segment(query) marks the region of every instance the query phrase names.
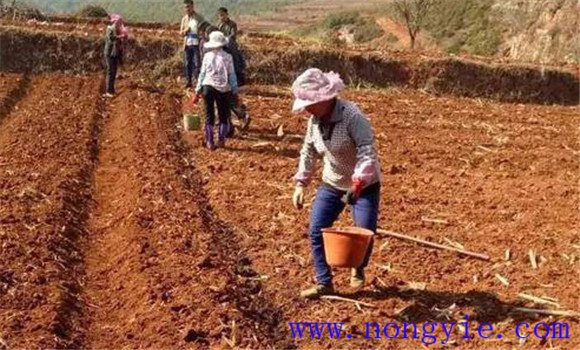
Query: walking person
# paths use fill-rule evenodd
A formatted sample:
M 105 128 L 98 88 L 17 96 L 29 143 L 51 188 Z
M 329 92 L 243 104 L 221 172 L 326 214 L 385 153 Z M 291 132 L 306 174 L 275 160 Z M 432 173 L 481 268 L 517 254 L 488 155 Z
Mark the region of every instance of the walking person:
M 227 38 L 219 31 L 213 31 L 209 36 L 209 41 L 203 45 L 207 51 L 205 53 L 196 89 L 197 96 L 203 95 L 206 113 L 205 132 L 205 137 L 206 147 L 211 150 L 215 150 L 214 139 L 214 133 L 215 113 L 216 105 L 219 119 L 218 136 L 218 147 L 225 147 L 225 140 L 229 130 L 230 108 L 230 102 L 233 97 L 238 91 L 238 86 L 232 56 L 224 51 L 223 48 L 227 43 Z
M 241 88 L 246 85 L 246 80 L 245 76 L 246 64 L 245 59 L 240 49 L 237 41 L 238 27 L 236 23 L 231 19 L 227 8 L 223 7 L 218 9 L 218 18 L 217 29 L 221 31 L 226 37 L 228 39 L 228 43 L 224 49 L 224 50 L 232 55 L 234 62 L 234 66 L 238 82 L 238 86 Z M 231 109 L 240 121 L 241 130 L 246 130 L 249 126 L 251 119 L 247 110 L 247 106 L 239 99 L 239 94 L 231 102 Z M 228 133 L 228 137 L 233 136 L 234 130 L 233 125 L 230 120 L 230 132 Z
M 311 212 L 309 235 L 315 271 L 316 285 L 301 292 L 303 298 L 317 298 L 334 292 L 331 269 L 325 259 L 322 230 L 332 226 L 347 205 L 351 206 L 353 218 L 355 225 L 376 232 L 377 226 L 381 182 L 380 167 L 374 143 L 373 130 L 368 120 L 355 104 L 339 98 L 339 94 L 345 87 L 338 74 L 331 72 L 325 73 L 318 69 L 313 68 L 306 71 L 296 79 L 292 88 L 295 99 L 292 112 L 301 112 L 305 110 L 311 114 L 308 124 L 304 142 L 300 155 L 298 170 L 294 178 L 296 186 L 292 202 L 297 209 L 302 209 L 304 202 L 304 192 L 314 173 L 316 158 L 322 156 L 323 162 L 322 185 L 318 188 Z M 350 283 L 352 288 L 360 288 L 364 285 L 365 277 L 364 269 L 367 267 L 372 250 L 372 240 L 361 266 L 352 269 Z
M 115 93 L 115 82 L 119 65 L 123 62 L 123 46 L 128 34 L 128 31 L 124 25 L 122 16 L 117 14 L 113 14 L 109 16 L 111 24 L 106 28 L 105 35 L 105 45 L 104 52 L 106 68 L 106 90 L 105 97 L 113 97 Z
M 201 62 L 201 58 L 199 30 L 200 26 L 204 25 L 205 19 L 195 11 L 195 5 L 193 0 L 184 0 L 185 10 L 186 15 L 182 18 L 180 32 L 184 39 L 185 79 L 186 77 L 186 88 L 191 88 L 193 85 L 193 80 L 198 78 Z
M 245 66 L 245 61 L 242 56 L 237 42 L 238 28 L 237 24 L 229 16 L 228 8 L 222 7 L 218 9 L 218 22 L 217 27 L 224 35 L 228 39 L 228 43 L 224 49 L 233 56 L 239 85 L 240 87 L 245 85 L 245 76 L 244 72 Z

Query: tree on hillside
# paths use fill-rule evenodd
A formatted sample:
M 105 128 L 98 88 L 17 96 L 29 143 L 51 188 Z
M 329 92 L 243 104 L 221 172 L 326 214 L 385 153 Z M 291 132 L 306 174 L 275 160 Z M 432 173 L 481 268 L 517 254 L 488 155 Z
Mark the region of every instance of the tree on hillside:
M 393 0 L 393 4 L 396 15 L 404 21 L 410 37 L 410 47 L 414 49 L 417 36 L 423 27 L 425 20 L 428 16 L 430 11 L 439 0 Z

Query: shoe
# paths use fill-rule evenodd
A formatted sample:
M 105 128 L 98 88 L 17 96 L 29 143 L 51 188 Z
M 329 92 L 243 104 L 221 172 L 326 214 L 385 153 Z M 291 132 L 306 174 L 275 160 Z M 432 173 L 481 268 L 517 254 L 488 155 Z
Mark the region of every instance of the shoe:
M 106 93 L 102 96 L 106 98 L 111 98 L 115 96 L 111 93 Z
M 356 289 L 363 287 L 365 282 L 365 277 L 364 270 L 360 269 L 352 268 L 351 271 L 350 286 L 353 288 L 358 288 Z
M 206 148 L 211 151 L 214 151 L 216 148 L 214 144 L 209 142 L 206 143 Z
M 249 113 L 246 113 L 245 117 L 244 118 L 242 126 L 242 130 L 246 131 L 246 129 L 247 131 L 251 122 L 251 119 Z
M 334 290 L 332 285 L 327 285 L 317 284 L 315 285 L 302 291 L 301 291 L 300 295 L 302 298 L 311 299 L 316 299 L 321 297 L 321 296 L 334 294 Z
M 234 113 L 238 118 L 241 122 L 240 125 L 240 129 L 243 131 L 247 130 L 251 121 L 246 105 L 241 105 L 241 106 L 233 108 Z

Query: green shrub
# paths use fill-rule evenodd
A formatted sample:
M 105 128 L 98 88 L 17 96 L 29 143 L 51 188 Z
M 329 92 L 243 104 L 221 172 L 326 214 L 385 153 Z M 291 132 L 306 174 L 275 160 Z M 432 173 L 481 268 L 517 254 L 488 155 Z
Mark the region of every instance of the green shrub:
M 398 37 L 392 33 L 389 32 L 385 34 L 385 41 L 389 43 L 395 43 L 399 41 Z
M 77 15 L 81 17 L 85 17 L 98 18 L 106 17 L 108 16 L 108 12 L 101 6 L 95 5 L 89 4 L 91 5 L 87 5 L 78 12 Z
M 341 13 L 331 14 L 326 17 L 322 24 L 324 31 L 325 42 L 336 43 L 343 42 L 335 36 L 335 31 L 345 26 L 354 26 L 355 36 L 355 42 L 367 42 L 372 40 L 381 36 L 383 32 L 381 28 L 376 23 L 373 18 L 366 18 L 355 12 L 343 12 Z
M 357 27 L 355 33 L 355 42 L 367 42 L 375 39 L 379 37 L 383 34 L 382 30 L 374 21 L 366 20 L 363 24 Z
M 331 14 L 326 17 L 324 21 L 324 27 L 331 29 L 335 29 L 347 25 L 353 25 L 360 24 L 362 21 L 360 14 L 356 12 L 342 12 L 344 13 Z

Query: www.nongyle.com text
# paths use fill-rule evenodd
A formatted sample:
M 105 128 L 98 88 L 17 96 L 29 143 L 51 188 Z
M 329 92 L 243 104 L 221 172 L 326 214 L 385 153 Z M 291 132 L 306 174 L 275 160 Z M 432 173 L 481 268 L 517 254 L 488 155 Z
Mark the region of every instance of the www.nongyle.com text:
M 426 345 L 436 344 L 439 340 L 443 346 L 449 342 L 454 331 L 463 339 L 472 339 L 476 338 L 487 339 L 493 338 L 500 339 L 505 335 L 494 332 L 492 323 L 482 322 L 476 326 L 470 325 L 467 315 L 465 321 L 457 322 L 427 322 L 423 324 L 408 322 L 399 323 L 393 322 L 382 324 L 378 322 L 365 322 L 362 337 L 369 339 L 383 339 L 387 340 L 402 339 L 415 339 Z M 306 338 L 317 339 L 353 339 L 353 335 L 347 332 L 344 322 L 288 322 L 293 339 L 302 339 Z M 541 322 L 534 324 L 522 322 L 514 326 L 513 333 L 519 339 L 535 338 L 540 339 L 569 339 L 569 324 L 564 322 L 555 322 L 551 323 Z M 439 338 L 434 334 L 443 329 L 444 337 Z

